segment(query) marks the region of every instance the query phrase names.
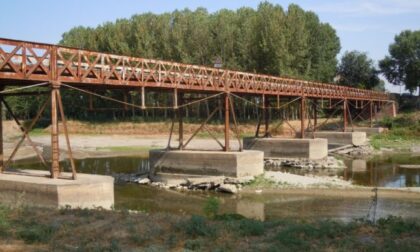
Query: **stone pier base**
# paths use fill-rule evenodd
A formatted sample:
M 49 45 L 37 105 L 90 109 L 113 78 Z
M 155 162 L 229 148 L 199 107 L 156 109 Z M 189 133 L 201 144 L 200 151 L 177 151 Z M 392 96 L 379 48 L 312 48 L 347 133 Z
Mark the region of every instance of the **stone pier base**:
M 313 139 L 297 139 L 275 138 L 244 138 L 243 140 L 245 149 L 264 151 L 264 158 L 295 158 L 318 159 L 322 159 L 328 156 L 328 141 L 325 139 L 321 139 L 317 138 Z
M 339 145 L 351 145 L 358 146 L 367 144 L 367 140 L 366 133 L 364 132 L 340 132 L 318 131 L 320 132 L 315 132 L 314 135 L 317 138 L 323 138 L 328 140 L 328 144 Z
M 77 180 L 71 180 L 71 173 L 62 173 L 63 179 L 53 179 L 49 178 L 49 172 L 45 171 L 31 170 L 19 170 L 15 172 L 7 172 L 0 174 L 0 202 L 6 204 L 19 204 L 33 206 L 52 207 L 56 208 L 69 206 L 72 208 L 92 208 L 101 207 L 105 209 L 111 209 L 114 204 L 114 179 L 108 176 L 85 174 L 78 173 Z
M 356 127 L 354 128 L 348 128 L 347 127 L 346 132 L 365 132 L 367 136 L 368 137 L 372 135 L 379 134 L 389 131 L 388 130 L 387 128 L 379 127 L 372 127 L 374 128 L 366 127 Z
M 151 176 L 154 176 L 159 173 L 174 174 L 220 176 L 236 177 L 255 176 L 263 173 L 264 171 L 263 153 L 259 151 L 227 152 L 219 151 L 211 151 L 169 150 L 151 150 L 149 153 Z

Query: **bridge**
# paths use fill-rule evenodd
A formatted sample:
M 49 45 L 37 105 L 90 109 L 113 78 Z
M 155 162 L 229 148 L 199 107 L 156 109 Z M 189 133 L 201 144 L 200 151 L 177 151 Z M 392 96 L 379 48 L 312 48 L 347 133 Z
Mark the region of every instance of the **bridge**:
M 41 93 L 49 95 L 49 99 L 45 102 L 29 127 L 21 127 L 23 136 L 7 161 L 3 163 L 2 129 L 0 125 L 0 171 L 8 166 L 25 138 L 32 144 L 43 164 L 48 165 L 31 140 L 28 134 L 50 102 L 51 109 L 52 160 L 50 170 L 52 179 L 60 175 L 58 135 L 58 117 L 61 117 L 72 168 L 73 178 L 76 178 L 76 169 L 74 165 L 60 92 L 60 88 L 68 88 L 95 95 L 91 90 L 108 89 L 138 90 L 141 94 L 141 105 L 129 104 L 123 101 L 115 101 L 120 103 L 147 109 L 145 98 L 146 89 L 164 92 L 173 92 L 173 109 L 178 111 L 179 135 L 179 149 L 184 149 L 196 133 L 184 142 L 182 126 L 182 109 L 190 103 L 184 103 L 183 93 L 200 93 L 211 98 L 224 96 L 224 106 L 213 111 L 196 132 L 202 128 L 218 110 L 224 110 L 225 138 L 224 144 L 218 141 L 224 151 L 231 151 L 229 145 L 231 121 L 233 121 L 235 134 L 240 142 L 234 110 L 233 96 L 245 100 L 244 96 L 260 96 L 264 116 L 259 120 L 256 136 L 259 136 L 260 126 L 264 117 L 265 129 L 264 137 L 269 135 L 268 109 L 279 108 L 299 100 L 301 121 L 300 138 L 305 136 L 306 120 L 314 119 L 313 132 L 317 129 L 317 108 L 327 101 L 330 107 L 338 107 L 343 115 L 343 130 L 345 131 L 349 120 L 355 119 L 364 113 L 368 114 L 371 121 L 374 113 L 386 104 L 394 104 L 387 93 L 342 86 L 332 84 L 223 69 L 159 60 L 117 55 L 49 44 L 0 38 L 0 91 L 0 112 L 3 104 L 18 124 L 22 125 L 16 117 L 3 97 L 14 95 L 39 95 L 40 91 L 24 91 L 33 87 L 48 87 L 48 91 Z M 353 118 L 350 113 L 350 105 L 362 111 Z M 313 114 L 309 116 L 307 112 L 307 103 L 314 105 Z M 289 101 L 283 104 L 281 98 L 290 97 Z M 169 141 L 172 140 L 173 123 Z

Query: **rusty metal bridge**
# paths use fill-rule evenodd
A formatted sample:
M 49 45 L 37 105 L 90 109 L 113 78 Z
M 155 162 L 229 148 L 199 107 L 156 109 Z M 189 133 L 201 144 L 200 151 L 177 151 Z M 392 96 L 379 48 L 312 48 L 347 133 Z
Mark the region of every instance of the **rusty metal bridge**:
M 383 104 L 390 103 L 389 95 L 383 92 L 353 88 L 318 82 L 221 69 L 202 66 L 104 53 L 48 44 L 0 38 L 0 99 L 16 122 L 21 125 L 6 102 L 2 97 L 13 95 L 37 95 L 37 92 L 24 92 L 25 87 L 48 86 L 50 97 L 45 103 L 29 127 L 25 128 L 21 126 L 23 135 L 8 161 L 3 165 L 3 149 L 1 136 L 0 157 L 0 171 L 7 167 L 21 144 L 26 139 L 33 145 L 28 134 L 47 106 L 51 101 L 51 114 L 52 154 L 51 175 L 55 179 L 60 175 L 58 140 L 58 116 L 60 115 L 66 137 L 74 179 L 76 174 L 66 127 L 63 105 L 61 99 L 60 88 L 65 87 L 87 92 L 93 89 L 118 89 L 137 90 L 141 93 L 142 101 L 141 108 L 146 109 L 144 101 L 146 89 L 166 90 L 174 93 L 174 103 L 172 108 L 178 111 L 179 123 L 179 149 L 183 149 L 195 134 L 184 144 L 183 140 L 182 119 L 183 93 L 201 93 L 213 97 L 219 95 L 224 96 L 224 108 L 218 108 L 224 111 L 225 117 L 225 143 L 220 145 L 225 151 L 229 151 L 229 138 L 230 120 L 232 116 L 237 137 L 239 138 L 232 100 L 233 96 L 240 98 L 245 95 L 261 96 L 265 122 L 265 136 L 268 136 L 268 114 L 266 110 L 272 107 L 270 101 L 277 101 L 277 108 L 280 108 L 280 97 L 290 97 L 300 101 L 301 137 L 305 137 L 305 119 L 309 119 L 306 110 L 306 102 L 310 101 L 315 107 L 313 115 L 314 123 L 313 132 L 316 128 L 316 108 L 319 104 L 318 100 L 329 100 L 329 106 L 339 106 L 343 112 L 344 130 L 347 126 L 348 117 L 352 118 L 349 109 L 352 103 L 356 103 L 356 107 L 364 109 L 368 108 L 371 120 L 373 115 Z M 216 108 L 197 131 L 203 128 L 206 123 L 217 112 Z M 46 165 L 45 160 L 34 146 L 42 162 Z M 18 87 L 11 92 L 6 86 Z M 257 127 L 257 137 L 259 134 L 260 120 Z M 173 126 L 172 124 L 170 139 L 172 135 Z

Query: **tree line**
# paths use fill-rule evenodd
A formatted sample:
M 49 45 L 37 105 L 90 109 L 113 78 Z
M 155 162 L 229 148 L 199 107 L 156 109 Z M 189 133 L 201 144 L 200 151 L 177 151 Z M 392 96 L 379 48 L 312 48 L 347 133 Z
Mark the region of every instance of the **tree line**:
M 147 13 L 135 15 L 127 19 L 119 19 L 114 22 L 108 22 L 94 28 L 81 26 L 73 28 L 63 34 L 60 43 L 62 45 L 97 51 L 138 57 L 159 59 L 194 64 L 212 66 L 217 59 L 222 59 L 223 68 L 243 71 L 313 80 L 324 82 L 336 82 L 343 85 L 372 89 L 383 89 L 383 84 L 378 77 L 380 71 L 366 53 L 354 51 L 344 53 L 339 63 L 336 58 L 340 50 L 340 41 L 334 29 L 327 23 L 322 23 L 314 12 L 306 11 L 293 3 L 286 8 L 263 1 L 256 9 L 244 7 L 236 10 L 223 9 L 211 14 L 204 8 L 178 10 L 160 14 Z M 88 120 L 97 119 L 106 120 L 139 118 L 145 120 L 167 119 L 170 115 L 169 110 L 151 111 L 142 111 L 124 108 L 120 105 L 93 98 L 94 110 L 87 109 L 90 103 L 88 95 L 63 89 L 62 94 L 66 113 L 70 118 Z M 29 118 L 34 116 L 40 104 L 39 99 L 13 98 L 6 98 L 20 118 Z M 125 92 L 118 90 L 96 90 L 101 94 L 139 104 L 140 96 L 138 92 Z M 219 102 L 207 102 L 187 109 L 186 116 L 204 117 L 209 114 L 210 107 L 218 106 Z M 240 120 L 258 117 L 259 111 L 247 103 L 238 103 L 238 116 Z M 170 105 L 171 95 L 151 92 L 147 97 L 150 106 L 159 106 Z M 392 65 L 396 61 L 387 58 L 379 64 L 383 70 L 396 70 Z M 393 84 L 405 84 L 406 80 L 391 72 L 384 75 L 391 78 Z M 292 115 L 299 116 L 294 109 Z M 413 79 L 406 74 L 406 79 Z

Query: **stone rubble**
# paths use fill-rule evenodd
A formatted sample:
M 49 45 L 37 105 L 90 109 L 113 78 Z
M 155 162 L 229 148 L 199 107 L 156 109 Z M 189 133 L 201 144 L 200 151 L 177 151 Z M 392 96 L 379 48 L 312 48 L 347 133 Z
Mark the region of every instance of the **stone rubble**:
M 270 170 L 279 168 L 284 167 L 298 168 L 307 170 L 320 169 L 342 169 L 346 167 L 343 161 L 336 158 L 332 156 L 328 156 L 327 158 L 320 160 L 298 159 L 269 159 L 265 161 L 265 165 L 266 169 Z
M 330 152 L 337 154 L 350 157 L 364 157 L 372 155 L 376 152 L 375 151 L 371 145 L 363 145 L 361 146 L 349 146 L 348 148 L 340 149 L 336 151 Z

